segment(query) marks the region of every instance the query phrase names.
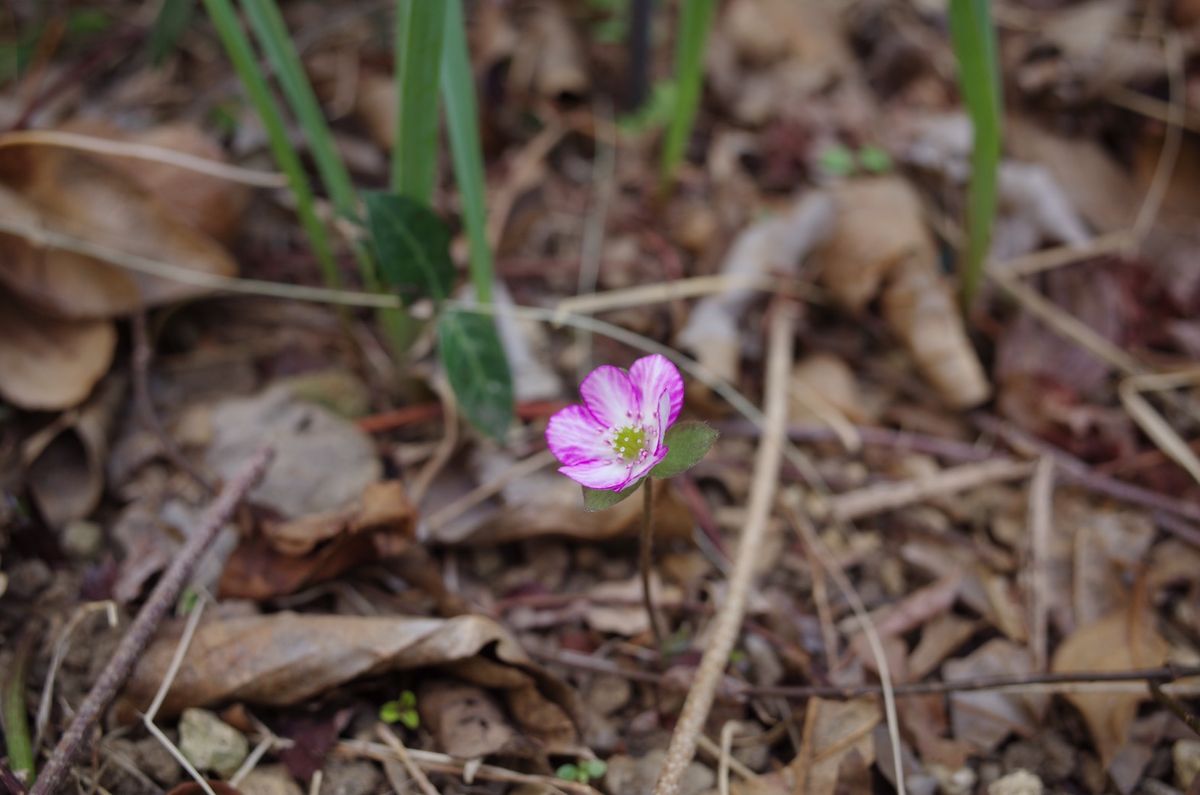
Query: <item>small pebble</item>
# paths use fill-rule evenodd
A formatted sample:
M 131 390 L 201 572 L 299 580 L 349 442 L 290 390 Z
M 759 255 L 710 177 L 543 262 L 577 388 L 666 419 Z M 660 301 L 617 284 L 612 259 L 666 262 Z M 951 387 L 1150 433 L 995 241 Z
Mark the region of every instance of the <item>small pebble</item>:
M 180 751 L 197 769 L 213 771 L 227 778 L 237 771 L 249 752 L 249 745 L 245 736 L 224 722 L 212 711 L 192 708 L 184 711 L 179 724 L 180 740 Z
M 1187 791 L 1200 773 L 1200 741 L 1185 739 L 1176 742 L 1172 749 L 1172 755 L 1177 786 L 1181 789 Z
M 1040 778 L 1025 770 L 1018 770 L 1008 774 L 991 784 L 988 788 L 988 795 L 1043 795 L 1043 784 Z

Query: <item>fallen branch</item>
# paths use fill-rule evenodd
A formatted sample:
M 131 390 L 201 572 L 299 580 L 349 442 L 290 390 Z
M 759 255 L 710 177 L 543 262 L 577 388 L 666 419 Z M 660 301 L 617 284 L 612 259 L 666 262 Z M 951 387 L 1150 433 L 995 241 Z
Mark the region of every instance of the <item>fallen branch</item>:
M 678 791 L 683 774 L 694 755 L 698 736 L 707 718 L 741 625 L 747 597 L 777 486 L 782 457 L 787 409 L 787 388 L 790 376 L 796 310 L 791 304 L 784 303 L 777 306 L 770 324 L 765 402 L 766 421 L 755 464 L 746 525 L 737 546 L 726 599 L 716 617 L 711 639 L 703 656 L 674 732 L 654 791 L 655 795 L 675 795 Z
M 271 448 L 263 448 L 226 484 L 203 517 L 132 623 L 113 656 L 87 695 L 33 787 L 31 795 L 53 795 L 61 790 L 69 768 L 82 749 L 85 736 L 128 678 L 159 624 L 175 603 L 201 557 L 247 493 L 260 479 L 273 455 Z

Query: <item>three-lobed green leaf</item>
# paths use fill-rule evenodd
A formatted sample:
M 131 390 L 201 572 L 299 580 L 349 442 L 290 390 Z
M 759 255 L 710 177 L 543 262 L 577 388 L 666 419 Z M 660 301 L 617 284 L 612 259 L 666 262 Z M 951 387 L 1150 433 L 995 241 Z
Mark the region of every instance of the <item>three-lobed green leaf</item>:
M 384 280 L 397 291 L 407 306 L 425 296 L 440 301 L 450 296 L 456 273 L 450 254 L 450 233 L 444 222 L 429 208 L 422 203 L 409 197 L 387 192 L 369 192 L 364 195 L 368 227 L 377 252 Z
M 482 431 L 498 439 L 502 438 L 511 423 L 514 411 L 514 397 L 510 370 L 493 318 L 472 312 L 448 308 L 443 310 L 437 322 L 440 356 L 448 379 L 466 417 Z

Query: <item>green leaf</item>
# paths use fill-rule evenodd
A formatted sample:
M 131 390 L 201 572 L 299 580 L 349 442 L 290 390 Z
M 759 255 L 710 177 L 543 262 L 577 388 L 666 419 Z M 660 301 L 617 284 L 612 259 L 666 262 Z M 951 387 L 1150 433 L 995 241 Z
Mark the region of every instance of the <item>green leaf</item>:
M 423 203 L 407 197 L 383 192 L 370 192 L 363 195 L 367 211 L 367 224 L 379 259 L 383 280 L 397 290 L 403 301 L 409 305 L 419 298 L 428 297 L 441 301 L 449 297 L 455 278 L 455 269 L 450 256 L 450 232 L 441 219 Z
M 398 701 L 393 700 L 384 703 L 379 710 L 379 719 L 385 723 L 390 725 L 400 721 L 403 709 Z
M 616 492 L 610 490 L 592 489 L 582 485 L 585 512 L 594 512 L 610 508 L 623 501 L 633 494 L 642 484 L 641 479 L 637 483 L 623 490 Z
M 189 27 L 193 19 L 196 6 L 193 0 L 163 0 L 149 37 L 148 49 L 151 62 L 157 66 L 174 49 L 180 37 Z
M 447 310 L 440 315 L 437 327 L 441 359 L 451 386 L 467 418 L 480 430 L 498 439 L 503 437 L 513 418 L 513 388 L 507 361 L 494 321 L 491 317 L 467 311 Z
M 664 442 L 668 449 L 667 455 L 651 471 L 651 475 L 656 478 L 669 478 L 688 470 L 702 459 L 718 438 L 719 433 L 703 422 L 684 422 L 672 426 L 666 433 Z
M 600 759 L 588 759 L 583 761 L 580 767 L 582 772 L 587 775 L 589 779 L 598 779 L 604 776 L 607 770 L 607 765 L 605 761 Z
M 859 163 L 867 172 L 879 174 L 889 172 L 892 168 L 892 162 L 888 153 L 879 146 L 869 145 L 862 148 L 858 154 Z
M 410 690 L 406 690 L 401 693 L 399 700 L 400 705 L 410 709 L 416 707 L 416 696 L 414 692 Z
M 420 725 L 420 717 L 418 712 L 414 709 L 409 709 L 402 712 L 399 716 L 399 722 L 407 728 L 411 730 L 416 730 Z
M 560 766 L 555 773 L 557 777 L 565 780 L 574 781 L 576 780 L 579 774 L 579 770 L 577 766 L 571 763 L 567 763 Z
M 715 0 L 688 0 L 680 4 L 680 17 L 676 48 L 675 78 L 678 86 L 678 94 L 672 118 L 663 144 L 661 168 L 664 181 L 671 180 L 684 156 L 700 100 L 704 66 L 704 52 L 716 5 Z
M 395 192 L 426 203 L 430 201 L 436 180 L 438 141 L 438 93 L 445 25 L 445 3 L 425 0 L 398 0 L 396 9 L 395 80 L 397 95 L 397 114 L 391 164 L 391 187 Z
M 477 299 L 481 304 L 490 304 L 493 278 L 492 254 L 487 237 L 485 202 L 486 186 L 475 98 L 475 87 L 468 49 L 462 0 L 439 0 L 445 7 L 445 37 L 442 54 L 441 85 L 453 163 L 461 199 L 470 252 L 470 272 Z
M 981 280 L 997 207 L 997 174 L 1001 151 L 1001 89 L 996 50 L 996 38 L 990 12 L 990 0 L 951 0 L 949 8 L 950 33 L 960 72 L 960 86 L 964 103 L 971 118 L 974 132 L 967 214 L 968 240 L 965 265 L 962 270 L 963 305 L 970 306 Z
M 832 176 L 843 177 L 848 176 L 854 172 L 855 168 L 854 155 L 845 145 L 836 144 L 824 149 L 819 156 L 819 163 L 822 169 Z

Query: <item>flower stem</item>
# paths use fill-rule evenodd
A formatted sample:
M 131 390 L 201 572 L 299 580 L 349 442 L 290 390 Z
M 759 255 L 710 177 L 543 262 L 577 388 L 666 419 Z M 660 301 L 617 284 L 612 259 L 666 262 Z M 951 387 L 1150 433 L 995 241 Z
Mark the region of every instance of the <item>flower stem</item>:
M 653 566 L 654 539 L 653 534 L 653 495 L 652 478 L 646 477 L 643 483 L 643 513 L 640 537 L 640 567 L 643 590 L 643 599 L 658 651 L 662 652 L 664 641 L 664 635 L 657 612 L 654 607 L 653 596 L 651 590 L 651 573 Z

